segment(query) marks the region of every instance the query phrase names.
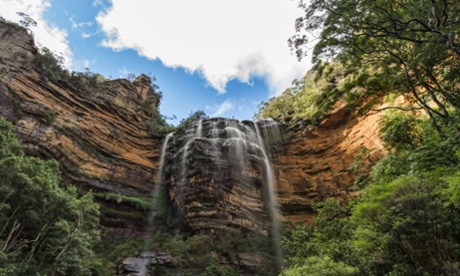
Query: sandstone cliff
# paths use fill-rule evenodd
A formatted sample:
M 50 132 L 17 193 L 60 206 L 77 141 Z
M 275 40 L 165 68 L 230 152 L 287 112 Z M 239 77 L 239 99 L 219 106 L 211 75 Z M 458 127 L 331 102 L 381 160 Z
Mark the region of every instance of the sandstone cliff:
M 313 205 L 329 198 L 345 200 L 357 194 L 352 186 L 358 177 L 365 177 L 372 166 L 386 153 L 381 141 L 378 136 L 378 122 L 383 112 L 368 111 L 365 115 L 358 116 L 345 106 L 336 108 L 319 126 L 300 131 L 288 143 L 273 154 L 273 160 L 278 186 L 278 198 L 284 219 L 291 222 L 298 222 L 309 225 L 314 223 L 314 214 Z
M 196 122 L 185 129 L 179 129 L 175 134 L 168 148 L 166 182 L 170 198 L 183 217 L 186 224 L 195 232 L 211 232 L 233 228 L 267 234 L 271 224 L 271 214 L 270 197 L 275 196 L 270 189 L 269 181 L 274 181 L 267 154 L 265 150 L 266 146 L 263 141 L 271 141 L 264 134 L 270 135 L 274 140 L 277 126 L 269 123 L 246 121 L 241 122 L 231 119 L 211 118 Z
M 277 185 L 276 190 L 282 219 L 294 222 L 313 223 L 313 205 L 328 198 L 347 199 L 356 194 L 351 187 L 358 176 L 383 155 L 383 148 L 377 134 L 377 124 L 380 114 L 370 113 L 359 118 L 345 108 L 339 108 L 318 127 L 297 131 L 294 136 L 270 150 L 269 145 L 262 145 L 255 135 L 257 128 L 252 122 L 237 123 L 231 120 L 210 119 L 203 125 L 194 124 L 189 130 L 195 138 L 191 140 L 187 132 L 176 132 L 168 156 L 166 177 L 170 199 L 185 219 L 188 227 L 197 232 L 234 228 L 266 233 L 270 227 L 271 212 L 267 203 L 269 196 L 265 159 L 270 157 Z M 60 160 L 64 181 L 92 190 L 103 207 L 102 226 L 116 231 L 119 235 L 137 235 L 144 230 L 148 215 L 148 199 L 153 188 L 161 150 L 160 137 L 150 137 L 145 124 L 151 117 L 150 111 L 157 109 L 160 96 L 154 92 L 149 77 L 141 76 L 133 82 L 118 80 L 100 82 L 89 92 L 61 82 L 34 64 L 33 60 L 37 52 L 31 35 L 20 27 L 0 22 L 0 114 L 15 122 L 14 130 L 23 143 L 28 154 Z M 261 126 L 264 138 L 272 137 L 275 130 Z M 362 163 L 361 171 L 356 171 L 353 167 L 358 161 Z M 241 159 L 241 151 L 247 152 L 247 158 Z M 239 144 L 245 136 L 250 136 L 247 141 Z
M 159 95 L 154 92 L 149 77 L 142 75 L 133 82 L 125 80 L 107 81 L 99 84 L 89 92 L 71 87 L 59 81 L 36 66 L 33 62 L 34 56 L 37 52 L 33 39 L 23 28 L 0 21 L 0 116 L 4 116 L 14 122 L 14 131 L 22 142 L 28 154 L 60 160 L 64 181 L 93 191 L 98 201 L 103 203 L 102 214 L 103 227 L 115 229 L 119 235 L 130 235 L 143 230 L 147 209 L 136 201 L 140 198 L 147 198 L 151 192 L 160 149 L 159 140 L 149 137 L 145 123 L 150 117 L 146 103 L 152 103 L 150 109 L 158 107 Z
M 256 122 L 214 118 L 198 121 L 175 133 L 167 149 L 166 164 L 166 182 L 171 200 L 182 216 L 186 225 L 196 232 L 213 232 L 231 228 L 243 229 L 267 234 L 272 224 L 269 197 L 270 193 L 275 193 L 279 206 L 277 217 L 282 220 L 296 223 L 313 224 L 315 212 L 312 206 L 329 198 L 344 200 L 357 195 L 355 181 L 359 178 L 366 177 L 371 167 L 382 157 L 385 151 L 379 138 L 377 128 L 379 119 L 382 114 L 378 112 L 369 112 L 363 116 L 358 116 L 345 106 L 336 108 L 319 126 L 306 125 L 300 128 L 283 130 L 283 126 L 265 121 Z M 276 183 L 276 191 L 270 191 L 264 159 L 271 159 L 273 172 Z

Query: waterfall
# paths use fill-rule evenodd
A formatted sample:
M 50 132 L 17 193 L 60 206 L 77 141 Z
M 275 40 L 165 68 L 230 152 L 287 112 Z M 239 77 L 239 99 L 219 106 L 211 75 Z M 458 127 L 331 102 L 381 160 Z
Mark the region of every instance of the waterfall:
M 201 230 L 206 221 L 213 218 L 208 218 L 206 214 L 219 214 L 220 219 L 218 223 L 222 223 L 221 229 L 228 227 L 239 228 L 245 228 L 252 231 L 263 233 L 270 231 L 273 241 L 273 247 L 279 266 L 283 263 L 280 245 L 280 226 L 277 219 L 278 207 L 276 188 L 276 181 L 270 159 L 269 148 L 281 140 L 279 125 L 276 121 L 267 119 L 255 122 L 249 121 L 240 122 L 234 119 L 210 118 L 199 120 L 185 128 L 180 129 L 180 134 L 175 135 L 172 150 L 168 155 L 168 164 L 173 164 L 168 173 L 167 179 L 175 206 L 184 216 L 185 223 L 192 229 Z M 234 200 L 234 196 L 241 196 L 240 200 L 244 200 L 244 205 Z
M 202 137 L 202 119 L 200 119 L 198 123 L 197 130 L 196 129 L 196 134 L 195 136 L 199 138 Z
M 254 128 L 255 128 L 259 144 L 263 154 L 265 164 L 266 174 L 266 178 L 268 191 L 269 209 L 272 222 L 272 231 L 273 243 L 275 248 L 276 258 L 278 262 L 278 265 L 281 269 L 283 261 L 281 246 L 280 233 L 280 226 L 277 217 L 277 212 L 279 209 L 276 192 L 276 181 L 270 161 L 266 153 L 265 144 L 260 132 L 257 122 L 254 122 Z M 268 140 L 268 135 L 266 127 L 264 128 L 266 136 Z M 277 131 L 279 132 L 278 126 L 276 126 Z M 270 122 L 271 124 L 274 122 Z
M 169 141 L 170 141 L 174 134 L 175 133 L 168 133 L 165 138 L 162 145 L 158 167 L 156 171 L 155 178 L 155 182 L 153 192 L 154 195 L 159 193 L 163 187 L 165 183 L 164 170 L 166 157 L 168 146 Z M 143 251 L 145 252 L 149 250 L 149 240 L 155 228 L 154 224 L 155 214 L 156 211 L 154 207 L 154 203 L 152 200 L 150 209 L 151 208 L 147 226 L 149 230 L 148 233 L 148 237 L 144 242 L 144 246 Z M 138 262 L 139 269 L 139 273 L 137 273 L 137 276 L 145 276 L 150 275 L 147 267 L 149 263 L 147 259 L 143 259 L 139 264 Z
M 159 165 L 156 174 L 156 184 L 163 184 L 164 182 L 164 170 L 165 158 L 169 141 L 173 135 L 173 133 L 170 133 L 165 137 L 161 150 L 160 160 Z

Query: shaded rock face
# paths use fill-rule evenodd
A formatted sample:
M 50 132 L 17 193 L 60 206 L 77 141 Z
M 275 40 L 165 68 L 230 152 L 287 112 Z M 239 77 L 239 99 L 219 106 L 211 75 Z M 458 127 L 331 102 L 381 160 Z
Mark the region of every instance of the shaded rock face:
M 166 183 L 170 198 L 176 208 L 182 216 L 185 224 L 194 232 L 206 232 L 211 233 L 229 228 L 243 229 L 260 233 L 266 233 L 270 228 L 272 219 L 276 209 L 272 191 L 274 183 L 273 175 L 269 159 L 264 150 L 272 143 L 276 143 L 279 136 L 263 134 L 280 132 L 277 124 L 272 121 L 262 121 L 255 123 L 251 121 L 245 121 L 241 122 L 229 119 L 213 118 L 197 122 L 184 129 L 180 129 L 176 132 L 168 145 L 166 159 Z
M 89 93 L 68 86 L 64 83 L 57 81 L 34 65 L 33 58 L 37 51 L 32 38 L 24 29 L 0 21 L 0 115 L 14 122 L 14 131 L 22 142 L 28 154 L 46 158 L 54 158 L 61 162 L 64 181 L 92 191 L 96 194 L 114 193 L 129 197 L 147 197 L 152 189 L 155 171 L 158 161 L 160 147 L 159 140 L 150 138 L 145 125 L 150 116 L 145 105 L 148 101 L 156 109 L 160 96 L 154 92 L 149 77 L 142 75 L 132 83 L 126 80 L 109 81 L 99 85 Z M 137 207 L 128 202 L 110 201 L 97 197 L 106 208 L 102 208 L 102 223 L 104 227 L 114 229 L 121 235 L 131 235 L 142 230 L 146 214 L 140 213 L 136 219 L 134 214 L 139 213 Z M 128 218 L 119 214 L 130 214 Z M 113 214 L 113 210 L 117 210 L 117 214 Z
M 337 109 L 317 127 L 294 136 L 285 146 L 273 154 L 273 164 L 278 186 L 278 200 L 285 220 L 307 224 L 313 224 L 315 213 L 312 206 L 331 197 L 337 200 L 346 200 L 357 195 L 352 186 L 358 177 L 367 175 L 371 167 L 384 156 L 385 152 L 383 145 L 378 136 L 378 123 L 381 113 L 371 112 L 359 117 L 355 116 L 347 108 L 343 107 Z

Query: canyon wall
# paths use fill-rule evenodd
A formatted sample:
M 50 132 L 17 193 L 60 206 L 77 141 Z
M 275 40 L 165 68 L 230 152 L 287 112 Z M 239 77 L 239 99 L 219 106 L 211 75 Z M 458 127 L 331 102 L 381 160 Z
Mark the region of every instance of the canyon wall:
M 385 152 L 378 137 L 377 126 L 380 114 L 371 112 L 358 117 L 349 109 L 343 107 L 337 109 L 317 127 L 306 125 L 284 130 L 284 141 L 267 141 L 280 134 L 278 130 L 248 121 L 239 123 L 233 120 L 209 119 L 176 132 L 167 153 L 166 178 L 169 196 L 189 228 L 196 232 L 233 228 L 266 233 L 270 227 L 269 191 L 266 160 L 271 159 L 279 207 L 278 217 L 282 220 L 309 224 L 314 223 L 313 205 L 328 198 L 345 200 L 357 194 L 352 185 L 358 177 L 362 177 Z M 45 158 L 54 158 L 60 161 L 64 182 L 74 184 L 85 190 L 92 190 L 96 198 L 102 205 L 102 230 L 112 231 L 121 236 L 141 236 L 145 231 L 149 210 L 145 204 L 154 188 L 155 174 L 159 163 L 162 136 L 149 134 L 146 124 L 158 106 L 160 98 L 147 76 L 142 75 L 132 82 L 125 80 L 110 80 L 94 83 L 89 91 L 62 81 L 41 69 L 33 62 L 37 52 L 32 36 L 23 28 L 0 21 L 0 114 L 14 123 L 14 130 L 22 142 L 28 154 Z M 258 136 L 263 138 L 265 142 L 260 142 Z M 241 159 L 244 150 L 245 158 Z
M 142 75 L 132 82 L 125 80 L 104 81 L 93 86 L 91 91 L 74 87 L 57 79 L 34 64 L 33 60 L 37 52 L 32 36 L 24 29 L 14 25 L 0 22 L 0 114 L 14 123 L 14 131 L 23 144 L 27 154 L 44 158 L 55 158 L 60 162 L 64 182 L 74 184 L 86 190 L 92 190 L 97 200 L 102 203 L 102 224 L 106 230 L 116 230 L 117 234 L 124 236 L 136 235 L 143 230 L 148 210 L 133 199 L 146 198 L 151 194 L 160 148 L 160 137 L 150 137 L 145 124 L 151 117 L 149 112 L 157 107 L 160 97 L 153 89 L 149 77 Z
M 369 111 L 365 114 L 358 116 L 345 106 L 336 108 L 318 127 L 301 126 L 292 130 L 295 134 L 284 147 L 280 147 L 273 154 L 272 160 L 277 180 L 278 192 L 278 198 L 284 220 L 309 225 L 313 224 L 315 213 L 313 205 L 331 198 L 342 201 L 357 195 L 357 190 L 354 185 L 355 181 L 366 177 L 374 164 L 384 156 L 385 150 L 381 141 L 378 136 L 378 124 L 383 112 Z

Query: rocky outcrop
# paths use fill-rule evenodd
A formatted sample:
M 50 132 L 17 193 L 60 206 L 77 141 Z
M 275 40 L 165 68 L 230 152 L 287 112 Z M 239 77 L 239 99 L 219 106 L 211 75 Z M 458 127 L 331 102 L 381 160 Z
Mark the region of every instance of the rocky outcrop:
M 149 112 L 157 107 L 159 100 L 159 95 L 153 91 L 149 77 L 142 75 L 133 82 L 125 80 L 100 81 L 92 85 L 89 91 L 56 79 L 52 74 L 46 73 L 32 62 L 37 52 L 32 36 L 23 28 L 0 21 L 0 115 L 14 122 L 14 131 L 22 142 L 28 154 L 45 158 L 54 158 L 61 162 L 64 181 L 93 192 L 98 200 L 103 203 L 102 214 L 102 225 L 108 229 L 115 229 L 119 235 L 131 235 L 143 230 L 146 214 L 145 206 L 139 206 L 133 198 L 146 198 L 151 192 L 160 149 L 159 139 L 150 137 L 145 124 L 151 117 Z
M 308 128 L 297 130 L 297 134 L 283 147 L 279 148 L 273 155 L 272 160 L 277 180 L 278 198 L 284 219 L 291 222 L 309 224 L 314 223 L 314 214 L 313 205 L 330 198 L 345 200 L 357 194 L 353 186 L 358 177 L 366 176 L 371 166 L 383 157 L 385 151 L 381 141 L 378 136 L 378 122 L 382 113 L 371 111 L 364 115 L 358 116 L 345 106 L 338 108 L 331 114 L 317 127 Z
M 229 228 L 237 228 L 266 234 L 272 225 L 269 195 L 275 191 L 270 191 L 265 161 L 270 158 L 276 185 L 276 196 L 279 206 L 277 217 L 285 221 L 314 224 L 314 205 L 329 198 L 340 200 L 346 200 L 358 193 L 354 184 L 356 180 L 367 176 L 371 167 L 384 155 L 385 151 L 378 135 L 377 127 L 381 113 L 369 112 L 363 116 L 357 116 L 348 107 L 338 107 L 318 126 L 307 125 L 303 128 L 284 130 L 282 126 L 271 121 L 250 122 L 216 118 L 202 120 L 176 132 L 168 148 L 166 183 L 168 187 L 170 198 L 183 217 L 186 225 L 196 232 L 204 231 L 213 232 Z M 288 135 L 280 135 L 286 131 Z
M 122 261 L 122 262 L 126 276 L 144 276 L 153 275 L 149 273 L 149 267 L 154 266 L 162 266 L 170 268 L 178 267 L 180 265 L 179 261 L 170 254 L 166 253 L 158 252 L 144 252 L 138 257 L 129 257 Z
M 235 120 L 219 118 L 212 118 L 196 122 L 185 128 L 181 128 L 175 133 L 171 142 L 168 146 L 166 162 L 166 183 L 170 198 L 176 208 L 182 216 L 186 225 L 194 232 L 206 232 L 211 233 L 229 228 L 243 229 L 267 234 L 271 224 L 270 196 L 272 192 L 267 184 L 272 176 L 265 150 L 263 135 L 271 125 L 262 123 L 256 124 L 251 121 L 239 122 Z

